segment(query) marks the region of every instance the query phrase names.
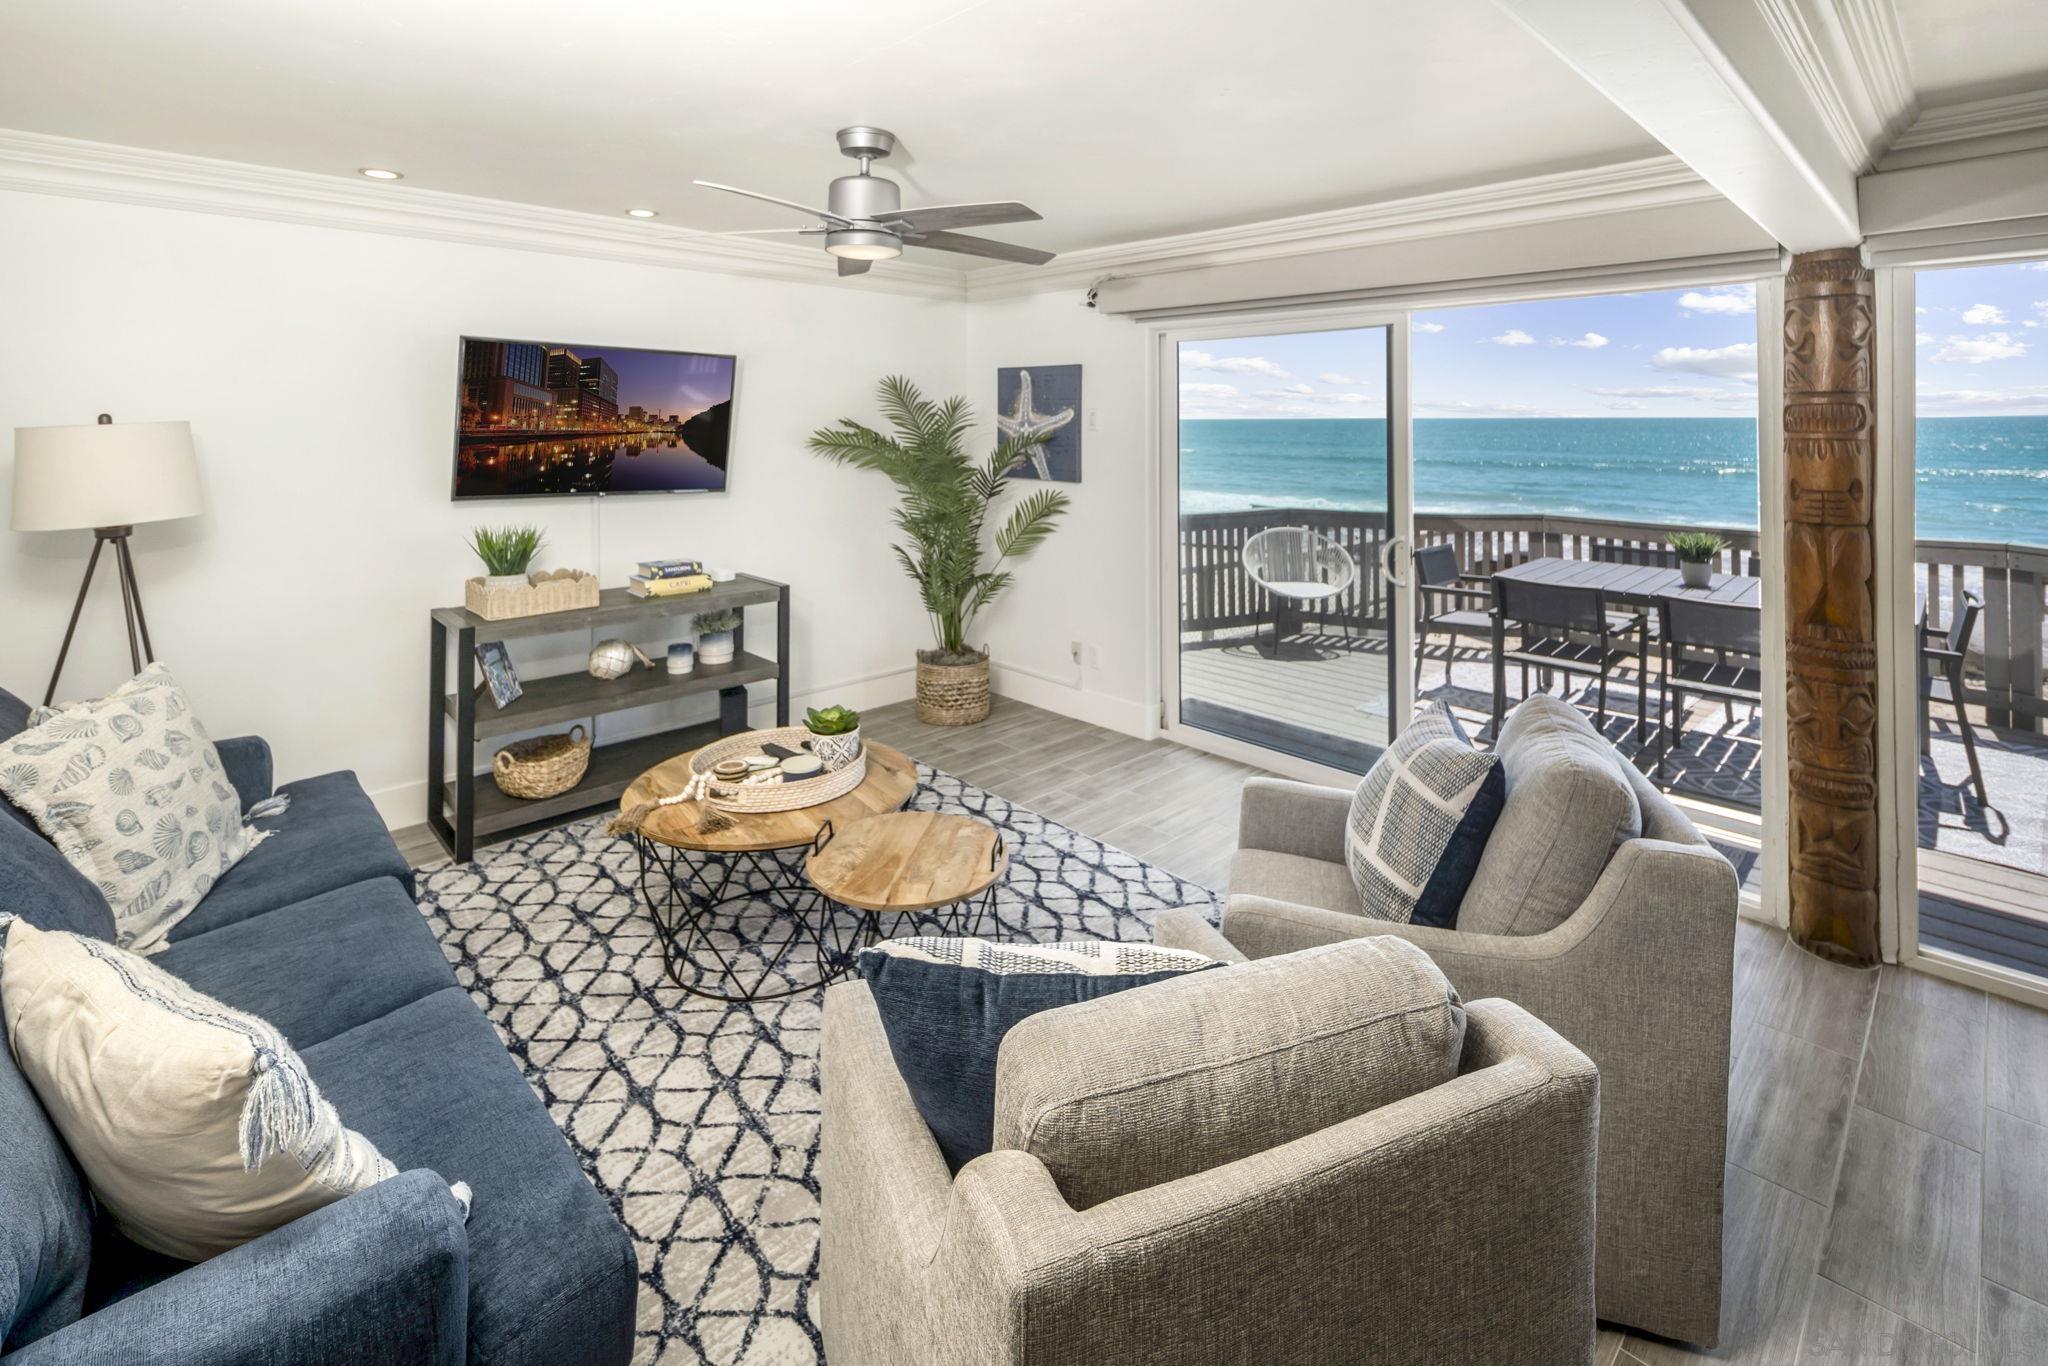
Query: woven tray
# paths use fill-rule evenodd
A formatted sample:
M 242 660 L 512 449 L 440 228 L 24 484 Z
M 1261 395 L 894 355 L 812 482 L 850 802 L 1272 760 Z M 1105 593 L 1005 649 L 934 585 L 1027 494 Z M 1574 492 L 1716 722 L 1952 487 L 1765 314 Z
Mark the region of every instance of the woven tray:
M 494 621 L 599 606 L 600 588 L 596 576 L 579 570 L 561 569 L 547 573 L 531 575 L 527 584 L 518 588 L 486 589 L 483 577 L 472 577 L 465 581 L 465 607 L 477 616 Z
M 866 777 L 867 757 L 864 750 L 843 768 L 800 780 L 775 783 L 729 785 L 712 781 L 708 804 L 729 812 L 773 812 L 799 809 L 831 801 L 857 788 Z M 776 744 L 791 750 L 802 750 L 810 733 L 801 725 L 744 732 L 711 743 L 696 751 L 691 760 L 692 774 L 707 774 L 722 760 L 761 752 L 766 744 Z

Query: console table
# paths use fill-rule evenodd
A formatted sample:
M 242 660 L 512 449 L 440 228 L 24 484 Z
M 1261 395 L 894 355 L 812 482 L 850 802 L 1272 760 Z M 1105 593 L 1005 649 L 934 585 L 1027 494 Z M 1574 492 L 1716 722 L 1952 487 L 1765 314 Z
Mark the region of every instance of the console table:
M 774 681 L 777 725 L 789 724 L 789 590 L 786 584 L 742 574 L 696 594 L 642 599 L 621 588 L 602 590 L 598 606 L 491 622 L 461 607 L 435 608 L 430 622 L 429 826 L 457 861 L 469 861 L 479 835 L 507 837 L 615 806 L 622 793 L 648 768 L 720 736 L 749 728 L 747 685 Z M 692 673 L 671 677 L 658 658 L 654 670 L 636 669 L 615 680 L 600 680 L 583 671 L 520 680 L 523 695 L 500 710 L 483 690 L 475 650 L 478 643 L 575 632 L 629 635 L 662 619 L 773 603 L 777 609 L 774 658 L 747 653 L 744 620 L 735 633 L 735 658 L 725 664 L 698 663 Z M 719 694 L 719 716 L 712 720 L 595 746 L 580 784 L 556 797 L 533 800 L 511 798 L 476 772 L 477 744 L 489 738 L 711 692 Z M 452 689 L 449 671 L 451 644 L 454 668 Z

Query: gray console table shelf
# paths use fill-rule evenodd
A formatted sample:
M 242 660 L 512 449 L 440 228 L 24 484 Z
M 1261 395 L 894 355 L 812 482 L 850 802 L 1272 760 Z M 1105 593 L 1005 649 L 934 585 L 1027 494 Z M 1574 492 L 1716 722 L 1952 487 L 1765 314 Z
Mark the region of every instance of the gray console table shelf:
M 428 762 L 429 826 L 457 861 L 471 859 L 478 836 L 515 834 L 611 806 L 648 767 L 716 738 L 749 727 L 747 685 L 774 681 L 777 725 L 788 725 L 789 593 L 787 585 L 745 574 L 700 593 L 643 600 L 622 589 L 605 589 L 595 607 L 490 622 L 462 607 L 440 607 L 431 612 L 430 721 Z M 582 672 L 521 680 L 522 697 L 501 710 L 481 690 L 475 648 L 479 642 L 591 631 L 629 634 L 662 618 L 771 604 L 777 608 L 775 656 L 766 658 L 746 652 L 744 623 L 735 633 L 735 656 L 729 664 L 698 664 L 690 675 L 669 676 L 658 659 L 654 670 L 637 669 L 616 680 L 600 680 Z M 508 797 L 476 770 L 477 742 L 523 730 L 588 718 L 710 692 L 720 695 L 719 718 L 594 747 L 586 775 L 576 787 L 551 799 L 525 800 Z M 452 689 L 449 670 L 451 644 L 454 668 Z

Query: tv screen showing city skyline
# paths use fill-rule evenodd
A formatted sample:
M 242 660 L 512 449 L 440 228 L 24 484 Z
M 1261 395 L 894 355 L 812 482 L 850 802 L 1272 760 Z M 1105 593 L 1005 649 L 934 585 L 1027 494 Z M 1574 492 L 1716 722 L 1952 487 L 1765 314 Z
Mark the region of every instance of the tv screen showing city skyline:
M 732 356 L 465 336 L 461 342 L 458 376 L 458 433 L 453 486 L 455 499 L 725 491 L 727 482 L 736 358 Z

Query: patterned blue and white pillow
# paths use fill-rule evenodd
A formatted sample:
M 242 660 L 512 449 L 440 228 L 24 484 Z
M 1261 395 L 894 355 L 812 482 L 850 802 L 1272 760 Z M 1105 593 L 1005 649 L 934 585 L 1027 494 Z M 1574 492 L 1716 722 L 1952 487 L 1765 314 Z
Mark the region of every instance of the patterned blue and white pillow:
M 242 806 L 214 746 L 176 681 L 162 664 L 154 663 L 106 697 L 37 713 L 33 725 L 0 744 L 0 792 L 31 817 L 68 861 L 96 885 L 114 913 L 117 943 L 139 953 L 153 953 L 165 947 L 168 933 L 265 834 L 245 824 Z
M 997 943 L 984 940 L 911 937 L 886 942 L 861 952 L 858 966 L 873 995 L 897 1068 L 952 1171 L 993 1148 L 996 1065 L 1001 1041 L 1011 1027 L 1034 1013 L 1225 965 L 1196 952 L 1114 941 Z
M 1384 920 L 1450 928 L 1505 801 L 1505 774 L 1497 757 L 1474 750 L 1445 705 L 1437 702 L 1417 712 L 1412 722 L 1376 762 L 1354 791 L 1347 831 L 1347 863 L 1365 915 Z

